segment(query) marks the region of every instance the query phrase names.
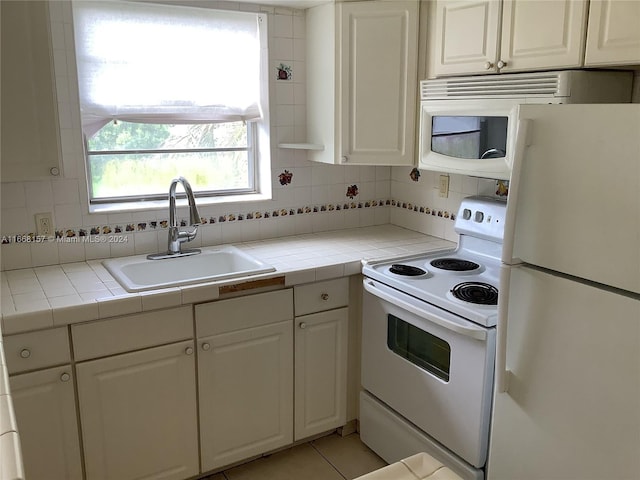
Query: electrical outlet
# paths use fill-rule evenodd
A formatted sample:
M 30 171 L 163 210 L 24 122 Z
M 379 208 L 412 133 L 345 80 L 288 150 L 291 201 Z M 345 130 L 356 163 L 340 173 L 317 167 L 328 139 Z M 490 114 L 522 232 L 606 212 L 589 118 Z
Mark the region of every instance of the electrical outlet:
M 439 178 L 439 196 L 444 198 L 448 198 L 449 186 L 449 176 L 447 175 L 440 175 Z
M 50 211 L 45 213 L 41 213 L 35 214 L 35 218 L 36 224 L 37 235 L 42 236 L 53 236 L 53 228 L 52 215 Z

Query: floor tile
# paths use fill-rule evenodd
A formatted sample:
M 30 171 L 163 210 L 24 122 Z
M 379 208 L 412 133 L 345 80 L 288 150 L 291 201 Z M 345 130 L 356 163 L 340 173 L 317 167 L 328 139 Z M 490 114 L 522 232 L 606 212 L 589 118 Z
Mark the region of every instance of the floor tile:
M 385 461 L 379 457 L 365 445 L 361 441 L 358 434 L 354 433 L 345 437 L 335 434 L 330 435 L 313 441 L 311 445 L 348 480 L 353 479 L 387 465 Z
M 228 480 L 332 480 L 340 480 L 344 479 L 311 445 L 307 443 L 286 450 L 225 471 L 224 474 Z

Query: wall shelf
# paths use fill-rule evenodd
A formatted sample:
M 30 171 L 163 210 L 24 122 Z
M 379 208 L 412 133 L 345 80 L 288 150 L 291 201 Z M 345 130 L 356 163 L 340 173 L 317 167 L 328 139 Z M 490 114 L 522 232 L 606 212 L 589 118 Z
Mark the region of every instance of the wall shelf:
M 324 145 L 305 143 L 281 143 L 277 145 L 279 148 L 288 149 L 312 150 L 317 150 L 319 151 L 324 150 Z

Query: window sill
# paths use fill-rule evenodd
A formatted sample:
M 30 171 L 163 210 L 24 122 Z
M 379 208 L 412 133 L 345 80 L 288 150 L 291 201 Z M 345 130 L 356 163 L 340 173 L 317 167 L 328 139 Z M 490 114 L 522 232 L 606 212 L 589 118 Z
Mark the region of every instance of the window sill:
M 165 200 L 129 202 L 109 203 L 89 205 L 89 214 L 128 212 L 154 210 L 168 210 L 168 198 Z M 235 203 L 240 203 L 266 201 L 272 199 L 271 195 L 258 193 L 253 194 L 213 197 L 196 197 L 196 203 L 199 208 L 201 207 Z M 178 207 L 187 206 L 186 199 L 177 199 L 176 203 Z

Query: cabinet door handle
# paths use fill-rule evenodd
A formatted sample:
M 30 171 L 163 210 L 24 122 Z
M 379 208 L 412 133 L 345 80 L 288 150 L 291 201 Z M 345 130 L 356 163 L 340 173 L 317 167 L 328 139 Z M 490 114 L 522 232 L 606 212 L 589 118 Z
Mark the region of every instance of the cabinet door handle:
M 499 69 L 501 69 L 507 66 L 507 62 L 500 60 L 497 65 Z
M 300 322 L 299 326 L 301 329 L 305 329 L 306 327 L 306 323 L 304 322 Z
M 341 160 L 340 158 L 341 163 L 348 163 L 349 159 L 349 157 L 345 155 L 341 156 Z
M 71 378 L 69 373 L 65 372 L 61 374 L 60 379 L 63 382 L 68 382 L 70 379 Z
M 31 353 L 29 349 L 25 348 L 26 349 L 22 349 L 20 353 L 20 357 L 26 359 L 30 357 L 31 355 Z
M 194 353 L 194 349 L 191 347 L 186 347 L 185 350 L 185 354 L 188 355 L 192 355 Z
M 202 350 L 206 351 L 210 350 L 211 346 L 209 343 L 203 343 L 201 346 Z
M 488 70 L 492 69 L 494 66 L 495 65 L 491 62 L 487 61 L 484 66 L 485 66 L 485 69 Z
M 54 167 L 50 168 L 50 174 L 53 176 L 59 176 L 60 174 L 60 169 L 57 167 Z
M 322 293 L 320 297 L 323 301 L 328 301 L 329 298 L 329 294 L 327 293 Z

